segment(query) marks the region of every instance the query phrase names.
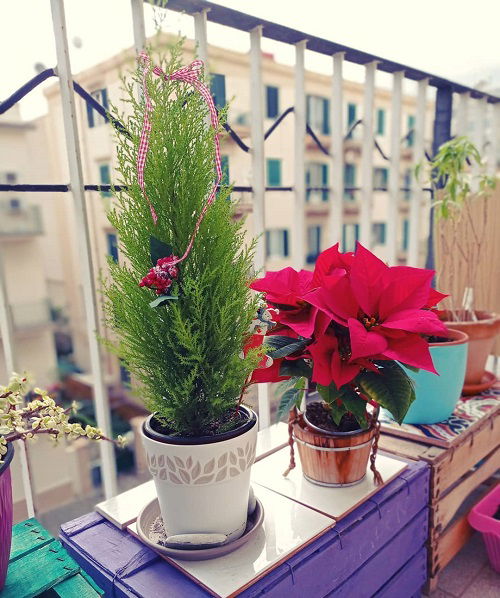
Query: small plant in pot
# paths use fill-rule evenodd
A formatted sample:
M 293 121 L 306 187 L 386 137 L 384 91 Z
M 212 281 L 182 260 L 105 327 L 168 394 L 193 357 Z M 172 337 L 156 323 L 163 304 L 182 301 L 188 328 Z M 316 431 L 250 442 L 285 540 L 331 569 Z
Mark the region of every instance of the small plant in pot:
M 375 453 L 378 430 L 378 409 L 384 406 L 400 424 L 415 397 L 414 385 L 401 363 L 408 368 L 435 371 L 425 335 L 446 335 L 446 329 L 432 308 L 444 296 L 430 287 L 434 271 L 400 266 L 390 268 L 359 243 L 355 253 L 340 253 L 337 244 L 319 255 L 314 272 L 289 268 L 270 273 L 251 284 L 252 288 L 263 293 L 274 322 L 261 341 L 273 363 L 262 363 L 254 375 L 258 381 L 280 382 L 286 387 L 279 408 L 280 415 L 291 409 L 290 430 L 296 440 L 304 474 L 310 481 L 330 486 L 355 484 L 364 478 L 372 445 Z M 315 383 L 321 401 L 310 403 L 300 414 L 305 389 Z M 377 483 L 381 480 L 376 472 L 372 454 L 372 466 Z
M 247 380 L 261 358 L 261 349 L 254 348 L 242 354 L 259 302 L 248 286 L 252 270 L 253 246 L 245 246 L 243 222 L 234 220 L 229 188 L 219 185 L 221 178 L 218 134 L 222 131 L 209 92 L 202 80 L 199 61 L 187 67 L 180 66 L 181 46 L 177 44 L 153 72 L 149 70 L 149 57 L 142 55 L 143 65 L 125 85 L 125 100 L 133 108 L 128 115 L 116 113 L 132 136 L 117 135 L 118 174 L 125 190 L 115 194 L 115 205 L 108 216 L 119 235 L 120 263 L 110 262 L 110 279 L 104 282 L 107 322 L 118 340 L 112 348 L 131 372 L 136 389 L 152 413 L 143 426 L 142 435 L 149 469 L 154 479 L 164 526 L 169 536 L 201 534 L 225 535 L 228 542 L 240 536 L 246 527 L 251 467 L 255 456 L 257 432 L 257 414 L 241 403 Z M 138 103 L 134 97 L 139 84 L 146 102 Z
M 55 443 L 64 438 L 71 440 L 83 437 L 93 440 L 107 439 L 98 428 L 88 425 L 84 427 L 79 423 L 70 423 L 70 417 L 76 406 L 65 409 L 57 404 L 46 391 L 36 388 L 32 392 L 30 401 L 24 406 L 24 398 L 27 394 L 30 386 L 26 377 L 13 374 L 7 386 L 0 388 L 0 591 L 4 585 L 9 561 L 13 518 L 12 492 L 10 466 L 14 453 L 14 442 L 18 440 L 25 441 L 44 435 L 53 439 Z M 115 442 L 120 446 L 124 444 L 124 438 L 118 437 Z
M 437 272 L 438 285 L 451 294 L 444 303 L 443 318 L 450 329 L 460 330 L 468 335 L 470 342 L 465 380 L 464 393 L 474 394 L 491 386 L 495 381 L 495 375 L 485 371 L 486 361 L 492 349 L 496 335 L 500 330 L 500 316 L 485 308 L 492 301 L 495 278 L 493 271 L 488 271 L 487 264 L 496 239 L 497 231 L 492 225 L 491 217 L 493 194 L 497 179 L 484 173 L 484 166 L 479 150 L 467 137 L 456 137 L 442 145 L 432 160 L 425 164 L 427 175 L 435 191 L 432 207 L 434 211 Z M 422 166 L 417 168 L 417 177 Z

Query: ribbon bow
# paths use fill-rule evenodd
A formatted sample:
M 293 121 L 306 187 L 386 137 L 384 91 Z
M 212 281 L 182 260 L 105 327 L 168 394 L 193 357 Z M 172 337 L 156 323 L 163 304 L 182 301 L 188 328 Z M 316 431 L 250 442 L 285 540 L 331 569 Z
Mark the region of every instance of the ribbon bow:
M 208 107 L 210 114 L 210 118 L 214 133 L 216 180 L 208 197 L 200 213 L 186 250 L 182 256 L 173 261 L 171 266 L 181 262 L 187 257 L 191 250 L 196 236 L 202 221 L 209 207 L 215 200 L 217 189 L 222 180 L 222 172 L 219 137 L 218 133 L 219 123 L 217 111 L 209 89 L 199 78 L 200 72 L 204 65 L 203 61 L 195 60 L 191 64 L 167 75 L 160 67 L 156 66 L 152 69 L 153 74 L 166 80 L 184 82 L 190 84 L 202 96 Z M 151 68 L 150 57 L 143 51 L 138 58 L 143 66 L 143 94 L 145 102 L 145 109 L 136 165 L 138 182 L 143 194 L 149 205 L 153 220 L 156 226 L 157 220 L 157 215 L 153 206 L 146 193 L 144 178 L 144 171 L 149 145 L 149 136 L 151 129 L 150 115 L 153 111 L 153 106 L 147 88 L 147 76 Z

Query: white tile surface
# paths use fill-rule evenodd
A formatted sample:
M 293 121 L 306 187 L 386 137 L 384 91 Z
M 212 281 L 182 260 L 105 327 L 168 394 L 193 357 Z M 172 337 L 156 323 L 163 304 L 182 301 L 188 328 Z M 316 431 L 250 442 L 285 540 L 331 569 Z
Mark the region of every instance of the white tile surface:
M 264 522 L 262 527 L 250 542 L 232 553 L 216 559 L 194 562 L 166 558 L 166 560 L 219 596 L 225 598 L 232 596 L 264 575 L 266 571 L 275 566 L 333 526 L 334 522 L 329 518 L 292 500 L 257 485 L 254 490 L 264 506 Z M 136 536 L 135 523 L 128 528 Z
M 95 508 L 100 514 L 122 530 L 136 519 L 141 509 L 155 497 L 156 493 L 153 481 L 151 480 L 108 500 L 98 503 Z M 256 454 L 256 460 L 261 459 L 285 446 L 288 442 L 288 428 L 287 424 L 280 422 L 258 432 Z
M 377 492 L 378 488 L 374 485 L 372 472 L 368 469 L 365 479 L 357 485 L 341 488 L 330 488 L 316 485 L 306 480 L 303 476 L 298 451 L 296 451 L 296 466 L 285 479 L 282 474 L 289 465 L 289 450 L 286 448 L 272 454 L 253 466 L 252 473 L 252 482 L 254 489 L 261 485 L 319 511 L 338 520 L 348 514 L 359 504 Z M 390 481 L 408 466 L 405 462 L 379 453 L 376 460 L 377 468 L 386 484 Z

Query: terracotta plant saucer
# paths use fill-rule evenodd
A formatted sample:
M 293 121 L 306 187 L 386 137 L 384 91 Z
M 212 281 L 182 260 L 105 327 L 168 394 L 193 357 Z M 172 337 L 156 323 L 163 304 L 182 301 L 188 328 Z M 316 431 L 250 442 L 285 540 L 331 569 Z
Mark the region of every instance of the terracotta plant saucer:
M 259 499 L 256 499 L 256 506 L 254 512 L 249 516 L 244 534 L 242 536 L 231 542 L 207 548 L 174 548 L 165 546 L 158 542 L 160 536 L 166 537 L 161 516 L 159 504 L 156 498 L 143 508 L 138 517 L 136 522 L 137 532 L 144 543 L 151 548 L 165 556 L 171 557 L 176 559 L 193 561 L 213 559 L 228 554 L 248 542 L 262 525 L 264 518 L 264 511 L 263 506 Z M 159 535 L 157 529 L 162 529 Z
M 497 380 L 496 375 L 486 370 L 480 383 L 472 384 L 467 384 L 463 386 L 462 394 L 466 396 L 472 396 L 480 393 L 488 389 L 494 385 Z

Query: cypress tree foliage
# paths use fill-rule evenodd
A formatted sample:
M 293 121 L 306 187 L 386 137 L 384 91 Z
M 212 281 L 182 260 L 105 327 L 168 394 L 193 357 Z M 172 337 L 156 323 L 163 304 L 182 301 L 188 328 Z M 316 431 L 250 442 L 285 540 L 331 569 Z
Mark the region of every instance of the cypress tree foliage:
M 220 423 L 226 413 L 237 405 L 246 381 L 261 357 L 257 351 L 250 351 L 243 359 L 241 353 L 257 310 L 258 300 L 249 289 L 254 246 L 245 247 L 242 221 L 234 221 L 229 188 L 222 188 L 202 222 L 189 256 L 178 265 L 179 275 L 168 291 L 178 299 L 168 301 L 160 307 L 152 308 L 149 303 L 157 297 L 153 290 L 138 285 L 153 265 L 150 253 L 150 236 L 154 237 L 171 247 L 174 255 L 182 256 L 193 232 L 197 218 L 212 187 L 215 178 L 213 128 L 208 124 L 206 103 L 189 84 L 165 81 L 151 74 L 148 78 L 148 88 L 153 106 L 149 149 L 145 169 L 146 190 L 158 216 L 157 225 L 153 222 L 148 204 L 137 182 L 136 161 L 145 108 L 144 103 L 136 98 L 137 87 L 142 84 L 142 70 L 138 69 L 124 84 L 126 115 L 112 107 L 112 114 L 124 123 L 130 137 L 116 133 L 119 183 L 128 189 L 115 194 L 114 208 L 108 213 L 109 221 L 118 231 L 121 263 L 110 262 L 110 279 L 103 282 L 107 325 L 116 333 L 117 340 L 111 347 L 138 381 L 138 390 L 150 410 L 157 413 L 157 418 L 177 435 L 198 436 L 236 425 Z M 167 74 L 181 67 L 181 42 L 157 62 Z

